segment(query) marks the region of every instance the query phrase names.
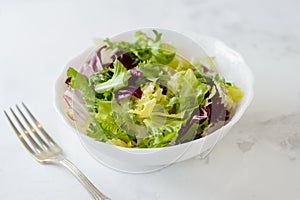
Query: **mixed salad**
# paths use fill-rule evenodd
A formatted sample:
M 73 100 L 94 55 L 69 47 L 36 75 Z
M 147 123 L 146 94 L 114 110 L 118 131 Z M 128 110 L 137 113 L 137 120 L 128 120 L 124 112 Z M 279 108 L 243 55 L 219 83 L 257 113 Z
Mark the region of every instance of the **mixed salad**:
M 97 41 L 98 46 L 88 60 L 78 71 L 71 67 L 67 71 L 66 83 L 69 89 L 64 93 L 64 98 L 69 106 L 67 113 L 70 119 L 76 122 L 77 126 L 89 136 L 99 141 L 126 147 L 148 148 L 169 146 L 194 140 L 205 136 L 227 123 L 235 111 L 238 103 L 243 96 L 243 92 L 233 83 L 228 82 L 221 78 L 212 65 L 208 66 L 201 63 L 194 63 L 190 62 L 176 52 L 176 48 L 170 43 L 163 42 L 161 33 L 153 29 L 154 38 L 140 31 L 135 32 L 134 41 L 114 41 L 107 39 Z M 212 57 L 208 57 L 209 63 L 214 63 Z

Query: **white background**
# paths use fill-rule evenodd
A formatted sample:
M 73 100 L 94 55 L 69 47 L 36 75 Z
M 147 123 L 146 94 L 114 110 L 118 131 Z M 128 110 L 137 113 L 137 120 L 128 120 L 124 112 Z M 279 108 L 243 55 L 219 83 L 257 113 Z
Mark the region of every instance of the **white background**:
M 67 156 L 73 162 L 105 193 L 113 199 L 164 199 L 247 200 L 283 199 L 296 200 L 300 199 L 300 81 L 300 32 L 299 13 L 300 3 L 296 0 L 255 0 L 249 1 L 227 0 L 184 0 L 118 1 L 114 0 L 104 1 L 39 1 L 35 0 L 21 1 L 0 1 L 0 109 L 5 109 L 23 101 L 30 107 L 47 129 L 64 149 Z M 225 139 L 220 142 L 206 160 L 193 159 L 170 167 L 162 171 L 144 175 L 129 175 L 113 171 L 96 162 L 84 149 L 80 144 L 79 138 L 68 128 L 55 110 L 53 102 L 53 89 L 55 80 L 67 61 L 92 44 L 92 37 L 105 37 L 130 29 L 149 26 L 191 31 L 204 35 L 210 35 L 220 39 L 243 55 L 255 74 L 255 97 L 252 104 L 242 119 Z M 49 199 L 89 199 L 89 195 L 65 169 L 55 166 L 40 165 L 23 149 L 1 112 L 0 119 L 0 200 Z

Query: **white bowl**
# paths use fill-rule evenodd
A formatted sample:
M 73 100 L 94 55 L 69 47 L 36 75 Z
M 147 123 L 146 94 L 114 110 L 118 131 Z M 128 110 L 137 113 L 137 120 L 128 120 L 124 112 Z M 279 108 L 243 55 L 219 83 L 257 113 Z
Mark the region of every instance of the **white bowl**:
M 167 41 L 172 41 L 177 50 L 188 59 L 192 59 L 196 52 L 201 56 L 207 55 L 216 57 L 216 67 L 221 76 L 225 77 L 226 80 L 236 83 L 244 92 L 244 97 L 240 102 L 234 115 L 226 125 L 207 136 L 193 141 L 173 146 L 158 148 L 145 149 L 139 148 L 125 148 L 97 141 L 80 132 L 76 128 L 66 115 L 67 105 L 63 98 L 63 94 L 67 87 L 64 83 L 67 77 L 66 70 L 71 66 L 78 70 L 82 66 L 93 48 L 89 48 L 69 62 L 68 62 L 56 82 L 55 89 L 55 103 L 58 110 L 68 124 L 78 135 L 81 139 L 83 145 L 92 156 L 104 165 L 121 172 L 134 173 L 146 173 L 155 171 L 166 167 L 174 163 L 180 162 L 200 155 L 204 157 L 211 151 L 218 141 L 224 137 L 232 127 L 240 119 L 252 100 L 253 96 L 253 76 L 251 71 L 240 54 L 226 46 L 224 43 L 211 37 L 204 36 L 187 33 L 184 35 L 173 31 L 162 29 L 155 29 L 163 34 L 163 38 Z M 115 39 L 130 40 L 136 30 L 125 32 L 111 38 Z M 152 29 L 138 29 L 150 34 Z M 204 48 L 206 53 L 202 52 Z

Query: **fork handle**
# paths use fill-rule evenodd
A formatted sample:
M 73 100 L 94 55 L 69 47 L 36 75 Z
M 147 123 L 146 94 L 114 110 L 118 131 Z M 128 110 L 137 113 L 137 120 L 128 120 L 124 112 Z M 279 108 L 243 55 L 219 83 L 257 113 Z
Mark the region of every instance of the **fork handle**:
M 110 200 L 110 198 L 109 198 L 99 191 L 87 177 L 72 163 L 68 160 L 64 158 L 60 160 L 59 161 L 58 163 L 67 168 L 77 179 L 88 191 L 95 200 Z

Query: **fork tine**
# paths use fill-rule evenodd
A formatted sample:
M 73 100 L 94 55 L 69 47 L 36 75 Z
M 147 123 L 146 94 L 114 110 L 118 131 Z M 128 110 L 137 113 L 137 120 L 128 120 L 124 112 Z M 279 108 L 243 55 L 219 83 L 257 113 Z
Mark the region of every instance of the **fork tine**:
M 32 137 L 29 132 L 24 126 L 18 117 L 15 113 L 11 107 L 10 110 L 13 115 L 17 121 L 19 125 L 22 129 L 24 133 L 29 140 L 32 145 L 36 150 L 40 152 L 43 151 L 39 144 L 37 144 L 35 140 Z
M 22 104 L 25 109 L 31 118 L 34 122 L 38 129 L 41 130 L 41 131 L 46 139 L 48 140 L 51 145 L 52 142 L 52 146 L 53 145 L 59 146 L 49 135 L 44 129 L 41 124 L 34 116 L 23 102 L 22 103 Z
M 16 106 L 17 108 L 22 117 L 33 133 L 37 139 L 44 148 L 49 149 L 49 145 L 42 139 L 35 129 L 25 116 L 17 104 Z
M 10 124 L 14 130 L 16 134 L 22 143 L 28 151 L 32 154 L 34 154 L 34 152 L 30 146 L 28 145 L 23 136 L 18 130 L 7 113 L 5 110 L 4 112 Z

